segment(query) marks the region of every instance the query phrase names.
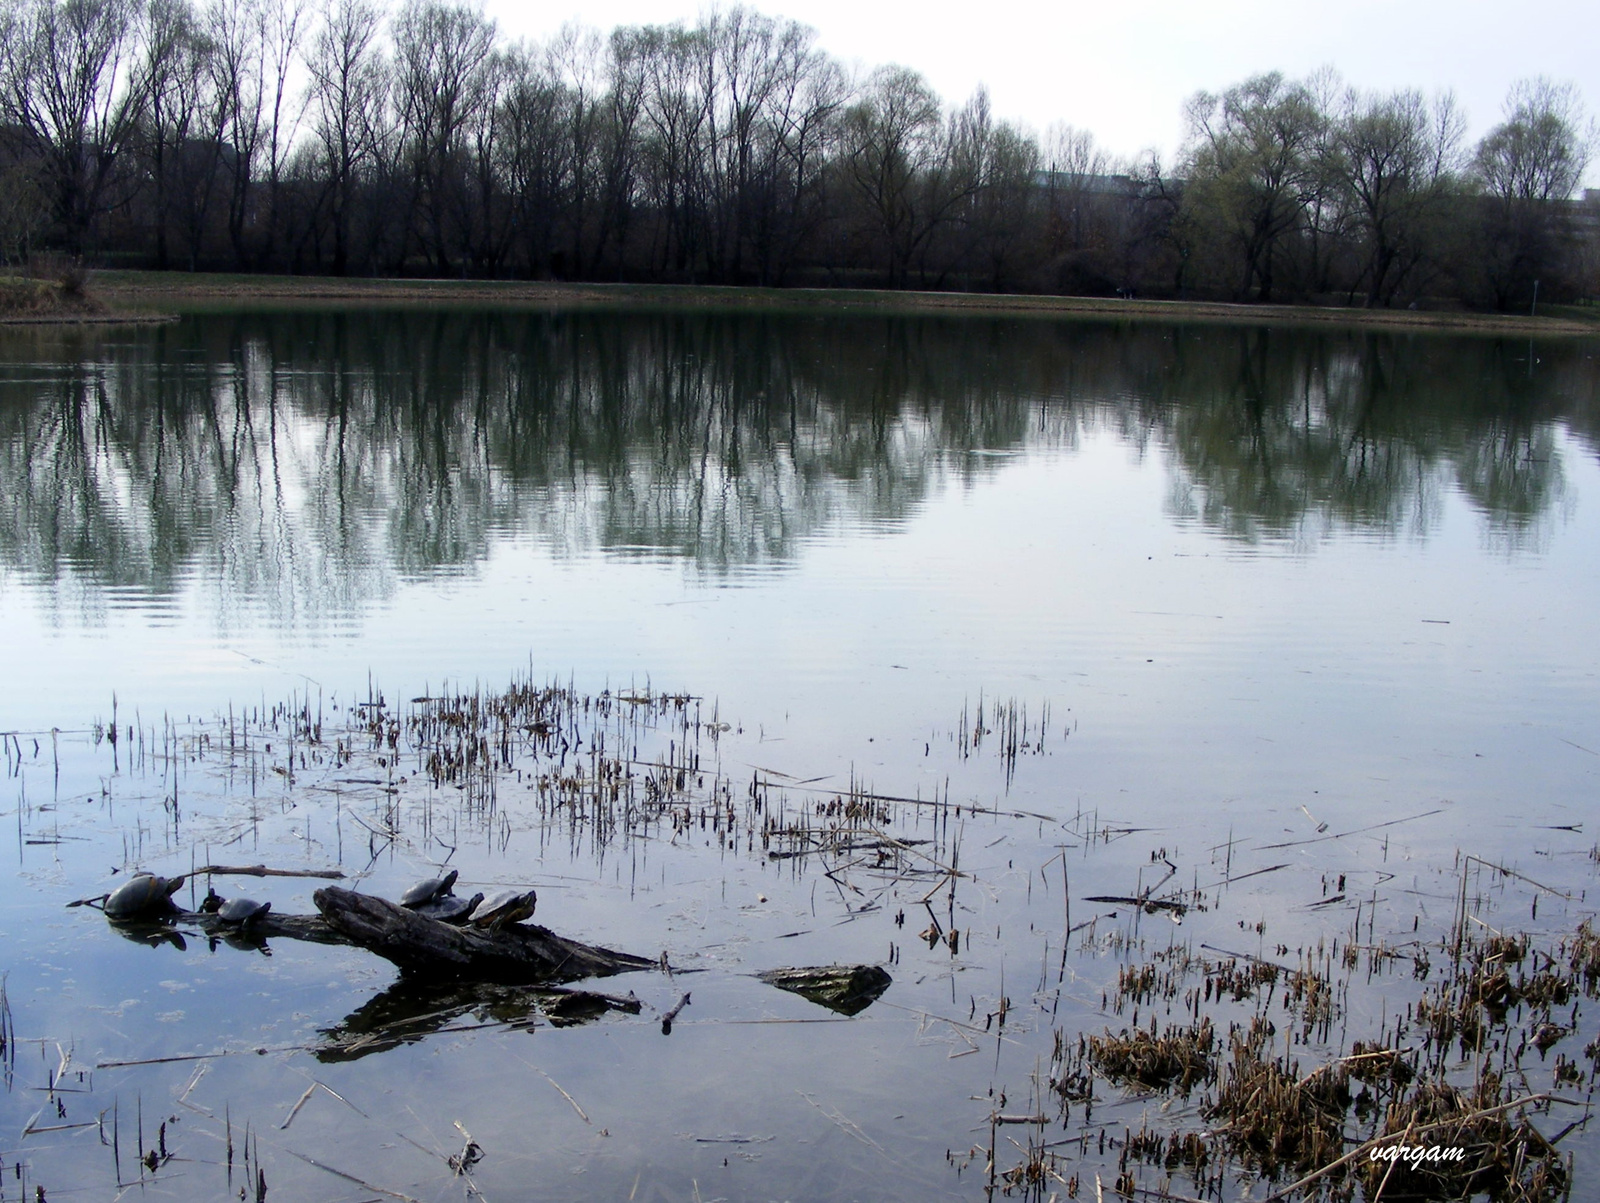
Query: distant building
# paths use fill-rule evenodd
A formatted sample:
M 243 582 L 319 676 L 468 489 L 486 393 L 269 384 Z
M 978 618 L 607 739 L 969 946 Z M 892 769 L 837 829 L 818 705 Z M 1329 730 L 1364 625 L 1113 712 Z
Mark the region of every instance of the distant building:
M 1035 173 L 1035 186 L 1041 189 L 1104 196 L 1131 196 L 1137 194 L 1140 185 L 1133 177 L 1121 174 L 1084 174 L 1067 171 L 1040 170 Z

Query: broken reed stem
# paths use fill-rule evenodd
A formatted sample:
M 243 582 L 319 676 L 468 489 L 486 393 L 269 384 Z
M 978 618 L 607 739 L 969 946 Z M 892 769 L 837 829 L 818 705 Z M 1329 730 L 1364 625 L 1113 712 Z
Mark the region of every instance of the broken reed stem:
M 544 1070 L 535 1067 L 536 1071 L 569 1103 L 580 1118 L 587 1124 L 592 1124 L 590 1118 L 583 1109 L 571 1095 Z
M 280 1130 L 286 1130 L 290 1125 L 298 1113 L 310 1098 L 317 1088 L 317 1084 L 313 1082 L 304 1092 L 293 1106 L 284 1120 L 280 1125 Z
M 288 1149 L 287 1152 L 312 1166 L 357 1185 L 366 1190 L 374 1191 L 392 1198 L 400 1200 L 404 1203 L 422 1203 L 412 1196 L 371 1183 L 356 1176 L 330 1166 L 292 1149 Z

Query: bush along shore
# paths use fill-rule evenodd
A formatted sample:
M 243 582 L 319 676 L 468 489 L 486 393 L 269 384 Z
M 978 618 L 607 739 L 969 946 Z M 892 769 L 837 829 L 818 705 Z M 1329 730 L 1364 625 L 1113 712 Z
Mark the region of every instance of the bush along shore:
M 0 325 L 146 323 L 170 320 L 169 316 L 143 308 L 128 309 L 106 301 L 99 289 L 90 287 L 90 273 L 77 262 L 62 264 L 47 262 L 34 264 L 27 275 L 0 275 Z
M 106 312 L 104 304 L 85 291 L 82 280 L 43 279 L 0 275 L 0 320 L 12 322 L 76 320 L 105 317 Z

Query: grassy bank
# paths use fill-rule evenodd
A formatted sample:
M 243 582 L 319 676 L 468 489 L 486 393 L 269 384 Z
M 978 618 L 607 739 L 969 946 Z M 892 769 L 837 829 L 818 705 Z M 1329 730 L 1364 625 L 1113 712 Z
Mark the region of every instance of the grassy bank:
M 1103 320 L 1149 320 L 1217 323 L 1336 326 L 1523 336 L 1578 336 L 1600 334 L 1600 316 L 1568 307 L 1559 315 L 1526 316 L 1459 312 L 1402 311 L 1156 300 L 838 289 L 781 289 L 715 286 L 376 279 L 118 271 L 97 273 L 93 290 L 111 306 L 127 310 L 232 308 L 242 305 L 458 305 L 542 308 L 675 308 L 731 312 L 825 312 L 1007 316 Z

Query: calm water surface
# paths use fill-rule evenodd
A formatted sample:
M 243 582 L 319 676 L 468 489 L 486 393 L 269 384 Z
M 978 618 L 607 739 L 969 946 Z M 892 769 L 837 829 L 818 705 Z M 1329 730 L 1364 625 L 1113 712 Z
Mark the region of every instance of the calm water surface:
M 96 1194 L 117 1178 L 182 1199 L 238 1194 L 224 1151 L 248 1123 L 272 1197 L 373 1198 L 310 1159 L 405 1197 L 910 1198 L 983 1196 L 992 1112 L 1029 1112 L 1052 1039 L 1126 1024 L 1101 1003 L 1128 956 L 1179 941 L 1255 951 L 1361 930 L 1403 933 L 1448 911 L 1462 852 L 1507 864 L 1551 888 L 1535 915 L 1562 931 L 1587 915 L 1600 737 L 1600 373 L 1596 345 L 1275 329 L 910 319 L 401 311 L 201 314 L 155 330 L 7 333 L 0 343 L 0 703 L 16 858 L 0 889 L 15 1063 L 0 1110 L 6 1188 Z M 515 810 L 416 822 L 375 845 L 367 813 L 201 760 L 155 766 L 153 749 L 223 715 L 294 703 L 334 716 L 380 691 L 392 702 L 531 675 L 588 691 L 687 691 L 719 730 L 703 753 L 737 792 L 765 780 L 797 806 L 857 783 L 883 794 L 979 806 L 954 823 L 902 817 L 969 873 L 945 920 L 965 933 L 960 949 L 923 944 L 925 878 L 863 884 L 809 857 L 780 862 L 706 838 L 561 838 Z M 458 1029 L 336 1064 L 307 1051 L 396 976 L 359 951 L 274 941 L 271 952 L 120 941 L 96 912 L 63 904 L 106 891 L 129 866 L 177 873 L 205 860 L 341 868 L 390 896 L 447 858 L 467 881 L 538 884 L 544 923 L 705 972 L 693 980 L 633 975 L 645 1012 L 573 1027 Z M 1184 926 L 1122 914 L 1063 946 L 1063 928 L 1096 913 L 1085 896 L 1133 894 L 1163 860 L 1195 890 L 1269 867 Z M 896 981 L 880 1002 L 846 1023 L 743 974 L 776 965 L 883 963 Z M 969 737 L 998 704 L 1021 717 L 1027 749 L 1014 762 Z M 1095 1124 L 1131 1125 L 1161 1102 L 1102 1083 Z M 310 882 L 247 883 L 281 911 L 309 911 Z M 444 1162 L 466 1139 L 485 1148 L 469 1189 Z M 119 1068 L 114 1062 L 249 1049 L 274 1052 Z M 694 998 L 670 1038 L 651 1019 L 688 989 Z M 172 1160 L 139 1166 L 164 1118 Z M 1348 876 L 1348 901 L 1311 908 Z

